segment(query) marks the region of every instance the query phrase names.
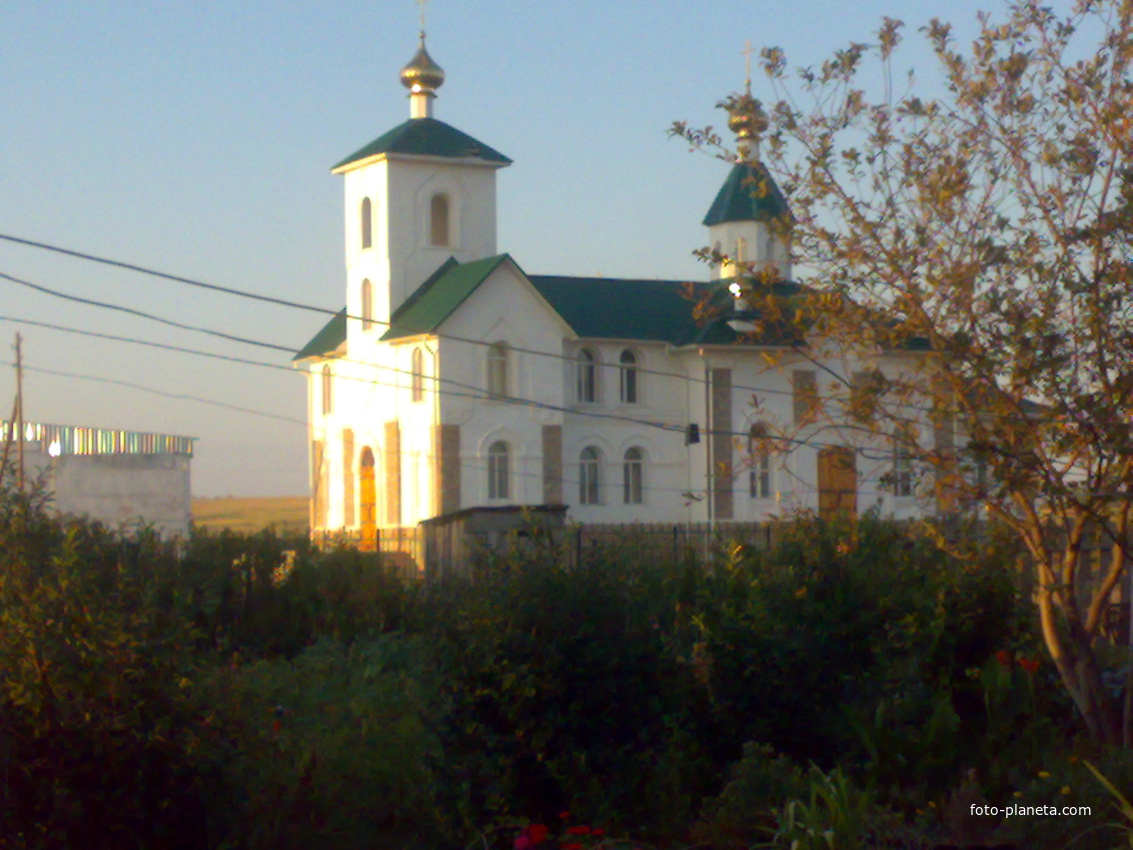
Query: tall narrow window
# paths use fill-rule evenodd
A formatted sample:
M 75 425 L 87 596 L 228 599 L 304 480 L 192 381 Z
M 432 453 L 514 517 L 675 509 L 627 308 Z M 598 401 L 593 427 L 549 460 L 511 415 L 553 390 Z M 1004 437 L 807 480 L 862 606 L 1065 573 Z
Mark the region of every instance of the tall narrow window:
M 415 347 L 412 352 L 411 359 L 411 400 L 414 402 L 419 402 L 423 400 L 424 394 L 424 372 L 423 353 L 421 347 Z
M 767 499 L 772 497 L 771 466 L 771 455 L 767 427 L 760 422 L 751 427 L 748 438 L 749 468 L 749 492 L 752 499 Z
M 620 401 L 625 404 L 638 404 L 638 378 L 637 357 L 632 351 L 626 350 L 621 353 L 619 360 L 620 366 Z
M 490 446 L 488 452 L 488 499 L 509 499 L 509 447 L 507 443 L 502 441 L 497 441 Z
M 582 349 L 578 354 L 576 360 L 576 389 L 577 401 L 585 403 L 596 403 L 597 395 L 596 356 L 588 349 Z
M 794 370 L 792 374 L 793 392 L 793 404 L 794 424 L 799 425 L 811 424 L 821 412 L 818 394 L 817 375 L 816 370 Z
M 909 443 L 909 435 L 898 431 L 893 438 L 893 453 L 892 484 L 894 496 L 899 497 L 913 496 L 913 464 L 912 449 Z
M 362 300 L 362 328 L 364 331 L 372 329 L 373 322 L 372 283 L 366 278 L 362 284 L 361 294 Z
M 372 247 L 372 205 L 370 197 L 363 198 L 361 209 L 361 246 L 363 250 L 368 249 Z
M 508 394 L 508 345 L 502 341 L 489 346 L 487 357 L 487 388 L 489 396 L 495 398 L 505 398 Z
M 322 384 L 321 388 L 322 402 L 322 412 L 324 415 L 332 413 L 332 376 L 330 366 L 324 366 L 322 372 Z
M 448 196 L 444 194 L 437 194 L 432 197 L 430 204 L 430 245 L 439 247 L 448 246 L 450 242 L 450 205 Z
M 625 504 L 643 504 L 643 488 L 644 454 L 643 450 L 637 447 L 632 447 L 625 452 L 623 467 L 623 500 Z
M 580 456 L 579 495 L 579 500 L 581 504 L 593 505 L 600 504 L 601 486 L 600 478 L 601 472 L 601 452 L 595 447 L 588 447 L 583 449 Z

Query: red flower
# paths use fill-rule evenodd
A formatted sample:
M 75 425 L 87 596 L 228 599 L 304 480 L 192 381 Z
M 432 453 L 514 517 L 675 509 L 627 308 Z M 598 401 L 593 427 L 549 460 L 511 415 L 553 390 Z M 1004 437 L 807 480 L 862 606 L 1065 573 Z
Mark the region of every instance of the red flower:
M 561 850 L 582 850 L 582 844 L 578 843 L 568 843 L 561 845 Z
M 1032 675 L 1039 669 L 1040 661 L 1037 659 L 1023 657 L 1019 659 L 1019 665 L 1027 674 Z
M 1011 651 L 1004 649 L 1005 650 L 1000 650 L 995 653 L 995 657 L 998 663 L 1004 668 L 1011 668 L 1013 659 Z
M 572 835 L 586 835 L 591 833 L 590 827 L 583 825 L 577 825 L 575 826 L 568 827 L 567 832 Z
M 565 820 L 569 819 L 571 817 L 571 813 L 568 811 L 563 811 L 559 813 L 559 818 Z
M 592 835 L 596 837 L 600 837 L 605 834 L 605 830 L 600 828 L 596 828 L 591 831 Z
M 536 845 L 543 843 L 547 839 L 549 832 L 548 828 L 542 824 L 532 824 L 527 828 L 526 832 L 529 836 L 532 842 Z
M 525 831 L 518 836 L 513 842 L 514 850 L 532 850 L 534 845 L 531 839 Z

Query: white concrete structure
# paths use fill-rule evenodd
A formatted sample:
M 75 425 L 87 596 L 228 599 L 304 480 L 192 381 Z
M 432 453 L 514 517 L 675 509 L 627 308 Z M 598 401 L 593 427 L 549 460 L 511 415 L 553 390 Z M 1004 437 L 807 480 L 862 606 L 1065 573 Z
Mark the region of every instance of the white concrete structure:
M 25 476 L 30 482 L 42 475 L 54 509 L 61 514 L 86 517 L 123 532 L 151 526 L 164 536 L 188 536 L 191 518 L 191 465 L 193 438 L 38 423 L 24 423 L 23 444 Z M 18 434 L 14 424 L 0 421 L 0 446 L 8 444 L 8 470 L 14 470 L 18 452 Z
M 910 348 L 853 364 L 772 322 L 757 324 L 766 312 L 733 298 L 727 289 L 738 268 L 763 280 L 754 290 L 785 304 L 802 289 L 790 281 L 790 212 L 784 197 L 757 160 L 735 163 L 706 218 L 710 241 L 731 260 L 705 283 L 529 276 L 496 247 L 495 172 L 511 162 L 503 155 L 431 116 L 431 103 L 443 75 L 422 48 L 403 74 L 414 102 L 412 117 L 334 167 L 345 179 L 347 305 L 295 357 L 308 372 L 313 530 L 351 530 L 371 538 L 376 528 L 412 526 L 424 519 L 476 506 L 567 504 L 570 519 L 585 522 L 757 521 L 798 509 L 853 510 L 907 516 L 921 511 L 913 471 L 888 435 L 870 434 L 841 415 L 852 381 L 875 372 L 894 375 L 920 354 Z M 733 103 L 731 124 L 746 152 L 765 125 L 757 102 L 746 94 Z M 697 304 L 715 306 L 702 321 L 694 309 Z

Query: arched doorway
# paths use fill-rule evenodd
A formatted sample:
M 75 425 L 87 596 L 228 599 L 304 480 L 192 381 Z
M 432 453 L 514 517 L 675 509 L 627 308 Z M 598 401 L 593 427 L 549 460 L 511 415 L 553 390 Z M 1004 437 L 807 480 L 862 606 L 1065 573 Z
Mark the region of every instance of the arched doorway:
M 364 551 L 375 551 L 377 538 L 376 515 L 375 463 L 373 452 L 367 447 L 362 450 L 360 466 L 360 504 L 361 538 L 360 548 Z

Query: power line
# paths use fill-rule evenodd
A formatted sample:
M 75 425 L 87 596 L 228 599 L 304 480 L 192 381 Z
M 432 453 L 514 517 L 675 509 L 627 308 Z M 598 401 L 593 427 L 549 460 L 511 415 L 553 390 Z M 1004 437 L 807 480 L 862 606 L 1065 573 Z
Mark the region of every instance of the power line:
M 340 312 L 301 303 L 208 283 L 82 252 L 4 234 L 0 234 L 2 240 L 158 277 L 167 280 L 249 299 L 326 314 L 336 315 Z M 82 303 L 120 311 L 166 324 L 243 343 L 291 353 L 290 347 L 232 335 L 210 329 L 172 321 L 133 309 L 59 292 L 0 272 L 0 277 L 51 295 Z M 573 414 L 631 422 L 665 430 L 684 431 L 683 427 L 648 422 L 635 418 L 546 404 L 527 399 L 511 399 L 512 403 L 520 403 Z M 640 374 L 679 379 L 689 383 L 708 385 L 710 379 L 636 366 Z M 509 346 L 512 351 L 576 363 L 575 357 L 516 346 Z M 733 384 L 731 390 L 741 390 L 768 395 L 793 395 L 792 391 L 764 387 Z M 274 368 L 287 368 L 169 346 L 155 345 L 178 351 Z M 489 347 L 495 343 L 447 334 L 429 332 L 436 338 Z M 476 388 L 438 376 L 436 380 L 475 390 L 475 397 L 486 397 Z M 388 322 L 345 314 L 347 318 L 388 326 Z M 815 445 L 810 441 L 780 436 L 779 440 L 801 445 Z M 931 408 L 903 403 L 900 407 L 932 413 Z M 848 386 L 850 382 L 827 367 L 823 368 Z M 992 415 L 998 418 L 1019 419 L 1019 415 L 997 413 Z M 621 368 L 613 364 L 597 363 L 598 368 Z M 368 364 L 340 357 L 343 362 Z M 123 341 L 142 342 L 119 337 Z M 902 420 L 893 413 L 890 418 Z M 78 333 L 73 329 L 56 328 Z M 874 433 L 876 429 L 862 429 Z M 734 436 L 747 436 L 730 432 Z
M 501 403 L 531 407 L 585 417 L 619 421 L 673 433 L 685 433 L 685 426 L 656 422 L 628 416 L 585 409 L 576 409 L 514 396 L 495 396 L 473 386 L 449 378 L 421 376 L 440 384 L 452 384 L 460 389 L 434 388 L 435 392 L 445 395 L 482 400 L 490 399 Z M 6 321 L 89 337 L 133 344 L 229 362 L 297 374 L 291 367 L 147 340 L 63 326 L 55 324 L 0 315 L 0 321 Z M 811 439 L 780 436 L 772 438 L 771 442 L 818 448 L 832 448 L 839 444 L 817 443 Z M 403 388 L 402 384 L 351 375 L 338 374 L 333 376 L 340 380 L 350 380 L 369 385 Z M 746 433 L 706 428 L 702 433 L 706 436 L 749 437 Z M 871 457 L 868 448 L 857 446 L 853 449 L 865 459 L 884 460 L 875 455 Z M 386 366 L 380 368 L 400 375 L 415 376 L 412 371 Z M 876 435 L 875 431 L 848 424 L 844 426 Z M 374 365 L 352 361 L 361 365 Z
M 335 315 L 338 311 L 264 295 L 204 282 L 186 277 L 163 272 L 127 262 L 110 259 L 91 254 L 5 234 L 0 234 L 0 240 L 22 245 L 84 260 L 127 270 L 170 281 L 221 293 L 287 307 L 330 315 Z
M 235 411 L 291 423 L 305 427 L 309 423 L 294 418 L 188 394 L 174 393 L 122 380 L 25 365 L 24 370 L 50 375 L 116 385 L 173 399 L 199 402 Z M 0 361 L 0 365 L 14 366 L 14 363 Z
M 66 293 L 1 272 L 0 278 L 48 295 L 70 301 L 124 313 L 176 328 L 197 332 L 228 340 L 250 345 L 288 352 L 292 352 L 293 348 L 233 335 L 212 329 L 180 322 L 128 307 Z
M 92 254 L 7 234 L 0 234 L 0 240 L 83 260 L 135 272 L 165 280 L 256 301 L 337 317 L 340 311 L 206 282 Z M 0 273 L 0 277 L 62 298 L 129 313 L 168 324 L 252 345 L 294 353 L 294 348 L 247 339 L 204 328 L 177 323 L 129 308 L 66 294 Z M 665 371 L 637 366 L 639 374 L 678 379 L 692 384 L 709 385 L 709 379 L 686 374 Z M 488 347 L 496 343 L 422 329 L 416 330 L 444 340 Z M 518 346 L 509 346 L 512 351 L 574 363 L 577 357 Z M 734 384 L 732 389 L 767 395 L 793 395 L 792 391 L 757 386 Z M 346 313 L 346 319 L 390 327 L 390 322 Z M 995 413 L 989 415 L 995 418 L 1031 422 L 1025 414 Z M 850 386 L 852 382 L 827 367 L 823 367 L 843 384 Z M 910 410 L 931 413 L 931 407 L 903 404 Z M 599 369 L 621 368 L 615 364 L 597 363 Z
M 229 295 L 336 317 L 341 311 L 263 295 L 249 291 L 209 283 L 144 267 L 139 265 L 111 259 L 50 244 L 0 233 L 1 240 L 71 257 L 127 270 L 169 281 L 202 288 Z M 487 347 L 495 343 L 432 331 L 426 328 L 407 328 L 412 333 L 427 333 L 440 339 Z M 639 367 L 638 371 L 642 374 L 673 378 L 699 384 L 708 384 L 707 379 L 683 374 Z M 511 346 L 512 351 L 575 363 L 576 357 L 517 346 Z M 346 320 L 364 321 L 370 324 L 391 327 L 391 322 L 345 313 Z M 733 388 L 768 394 L 790 394 L 789 391 L 750 386 L 736 386 Z M 604 369 L 609 364 L 597 364 Z

